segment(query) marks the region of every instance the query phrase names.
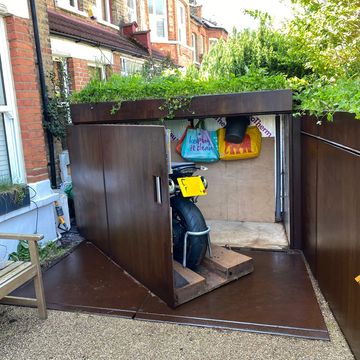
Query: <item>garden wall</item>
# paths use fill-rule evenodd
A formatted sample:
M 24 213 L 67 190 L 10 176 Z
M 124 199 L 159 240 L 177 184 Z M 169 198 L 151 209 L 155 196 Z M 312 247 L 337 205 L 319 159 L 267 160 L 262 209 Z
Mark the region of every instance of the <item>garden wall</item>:
M 316 125 L 316 118 L 306 117 L 302 119 L 301 131 L 302 211 L 302 238 L 304 253 L 317 280 L 321 289 L 356 357 L 360 359 L 360 287 L 356 282 L 354 278 L 360 274 L 360 197 L 358 190 L 360 175 L 360 121 L 354 119 L 353 115 L 339 112 L 331 123 L 324 120 L 321 126 Z

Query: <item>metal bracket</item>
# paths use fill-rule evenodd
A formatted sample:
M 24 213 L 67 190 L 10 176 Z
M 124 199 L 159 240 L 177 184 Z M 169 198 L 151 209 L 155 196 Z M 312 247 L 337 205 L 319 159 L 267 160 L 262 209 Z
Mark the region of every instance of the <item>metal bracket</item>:
M 203 231 L 199 232 L 192 232 L 188 231 L 185 233 L 184 240 L 183 259 L 183 267 L 186 267 L 187 246 L 187 239 L 189 235 L 194 236 L 198 236 L 207 235 L 208 248 L 208 252 L 210 259 L 212 256 L 211 246 L 210 235 L 209 235 L 211 228 L 209 227 L 207 227 L 207 229 Z

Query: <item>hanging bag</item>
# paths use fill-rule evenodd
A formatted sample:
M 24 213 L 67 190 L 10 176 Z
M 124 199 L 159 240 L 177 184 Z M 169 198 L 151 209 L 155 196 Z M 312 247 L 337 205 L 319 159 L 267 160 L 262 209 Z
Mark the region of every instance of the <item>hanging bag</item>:
M 182 158 L 189 161 L 198 162 L 215 162 L 219 160 L 218 144 L 217 139 L 217 135 L 216 131 L 208 131 L 204 129 L 204 121 L 200 120 L 195 128 L 188 127 L 179 143 L 181 142 L 181 154 Z
M 255 157 L 259 156 L 261 149 L 261 144 L 262 138 L 260 130 L 256 126 L 252 126 L 247 128 L 243 141 L 239 144 L 227 142 L 225 139 L 225 127 L 218 130 L 219 153 L 221 160 L 234 160 L 255 158 Z

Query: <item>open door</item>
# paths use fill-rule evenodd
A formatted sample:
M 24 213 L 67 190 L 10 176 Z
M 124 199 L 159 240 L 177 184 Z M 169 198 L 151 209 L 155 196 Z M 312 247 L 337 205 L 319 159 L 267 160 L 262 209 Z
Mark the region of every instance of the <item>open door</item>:
M 87 239 L 92 241 L 127 272 L 170 305 L 174 307 L 174 296 L 170 204 L 168 186 L 168 171 L 165 128 L 161 126 L 115 125 L 79 125 L 72 127 L 71 146 L 72 175 L 74 183 L 76 210 L 81 219 L 80 229 Z M 98 221 L 95 216 L 87 216 L 93 213 L 105 220 L 100 222 L 105 234 L 92 233 L 93 221 Z M 89 200 L 85 201 L 82 199 L 97 199 L 99 203 L 90 205 Z

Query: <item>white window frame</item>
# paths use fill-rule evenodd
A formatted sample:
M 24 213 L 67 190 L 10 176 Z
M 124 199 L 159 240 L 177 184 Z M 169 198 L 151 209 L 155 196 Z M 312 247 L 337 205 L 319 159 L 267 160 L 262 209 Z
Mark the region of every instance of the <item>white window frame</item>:
M 142 66 L 144 65 L 144 61 L 140 61 L 136 59 L 128 57 L 123 56 L 122 55 L 120 59 L 121 65 L 120 72 L 122 76 L 128 76 L 134 73 L 133 71 L 128 71 L 130 70 L 129 67 L 128 62 L 134 63 L 138 64 Z
M 197 63 L 199 62 L 198 53 L 197 35 L 194 33 L 191 34 L 192 45 L 193 61 L 193 62 Z
M 209 49 L 210 49 L 218 43 L 219 39 L 217 38 L 209 38 Z
M 89 67 L 97 68 L 101 69 L 101 80 L 106 80 L 106 69 L 104 64 L 94 63 L 91 62 L 86 65 Z
M 151 41 L 154 42 L 158 42 L 167 41 L 168 39 L 168 18 L 167 5 L 167 1 L 165 0 L 164 3 L 165 7 L 164 8 L 164 15 L 157 15 L 155 11 L 156 7 L 156 1 L 159 1 L 157 0 L 153 0 L 153 13 L 151 13 L 149 8 L 149 18 L 151 33 L 150 31 Z M 158 36 L 157 32 L 157 28 L 156 24 L 158 19 L 160 19 L 164 20 L 164 37 Z
M 181 44 L 185 44 L 186 46 L 187 40 L 187 31 L 186 12 L 185 7 L 183 3 L 179 1 L 178 0 L 177 7 L 177 19 L 178 39 Z M 181 22 L 181 12 L 183 12 L 183 22 Z
M 134 8 L 131 8 L 128 4 L 128 0 L 127 1 L 127 9 L 129 21 L 131 23 L 135 21 L 137 21 L 137 1 L 135 0 L 133 0 Z
M 61 8 L 75 13 L 83 16 L 87 17 L 87 12 L 83 11 L 80 10 L 78 4 L 78 0 L 74 0 L 74 6 L 70 5 L 70 0 L 55 0 L 56 7 L 57 6 Z
M 200 35 L 200 49 L 199 53 L 200 57 L 202 55 L 204 55 L 205 51 L 205 39 L 203 35 Z
M 98 16 L 97 20 L 100 22 L 102 22 L 111 24 L 111 11 L 110 0 L 105 0 L 105 13 L 103 13 L 102 8 L 102 0 L 96 0 L 97 16 Z
M 19 120 L 16 103 L 16 97 L 14 88 L 14 84 L 12 76 L 12 70 L 10 60 L 10 56 L 6 34 L 6 30 L 3 18 L 0 15 L 0 51 L 2 63 L 3 76 L 5 92 L 7 103 L 5 106 L 0 106 L 0 111 L 4 116 L 4 122 L 7 144 L 10 170 L 13 183 L 14 182 L 23 183 L 26 181 L 25 168 Z

